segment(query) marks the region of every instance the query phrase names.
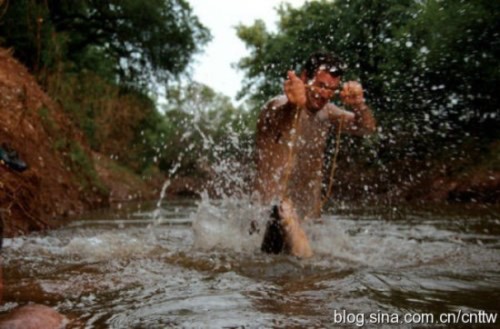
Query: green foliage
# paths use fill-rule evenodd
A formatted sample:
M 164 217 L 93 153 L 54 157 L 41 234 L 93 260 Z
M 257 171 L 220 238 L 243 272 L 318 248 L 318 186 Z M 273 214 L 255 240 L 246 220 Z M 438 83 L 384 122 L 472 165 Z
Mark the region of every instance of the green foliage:
M 48 80 L 52 96 L 63 104 L 65 109 L 73 121 L 85 134 L 93 150 L 113 158 L 134 171 L 140 173 L 153 163 L 156 156 L 155 140 L 160 133 L 160 124 L 163 118 L 156 109 L 154 102 L 140 91 L 131 88 L 119 87 L 91 72 L 82 72 L 78 73 L 65 73 L 55 79 Z
M 58 128 L 54 121 L 52 119 L 50 115 L 49 110 L 45 107 L 41 107 L 38 112 L 39 115 L 45 130 L 49 135 L 53 135 L 57 133 Z
M 43 126 L 49 137 L 53 142 L 53 149 L 60 153 L 66 167 L 72 171 L 79 183 L 83 191 L 90 194 L 97 192 L 103 195 L 107 195 L 108 192 L 99 178 L 93 164 L 91 157 L 82 147 L 77 141 L 72 140 L 66 136 L 64 130 L 52 117 L 49 109 L 42 107 L 38 112 Z
M 227 159 L 238 156 L 241 151 L 241 144 L 230 138 L 239 138 L 249 132 L 240 123 L 243 112 L 234 108 L 228 97 L 218 94 L 206 85 L 196 83 L 192 83 L 185 87 L 172 88 L 169 92 L 169 102 L 165 108 L 165 118 L 162 124 L 162 139 L 159 143 L 160 152 L 159 159 L 160 168 L 171 173 L 175 172 L 181 175 L 199 176 L 208 175 L 211 166 L 217 159 Z
M 102 193 L 106 193 L 106 188 L 102 185 L 94 168 L 93 163 L 89 155 L 85 153 L 79 144 L 73 141 L 69 143 L 69 154 L 70 164 L 72 168 L 72 172 L 76 173 L 80 181 L 80 185 L 85 189 L 87 189 L 93 186 L 97 186 L 101 191 Z
M 42 41 L 43 43 L 43 48 L 50 52 L 50 46 L 53 41 L 51 36 L 54 31 L 53 25 L 48 19 L 49 12 L 45 6 L 34 1 L 22 1 L 9 2 L 6 6 L 6 10 L 4 16 L 0 18 L 0 35 L 3 40 L 3 46 L 15 48 L 15 55 L 24 63 L 35 71 L 38 71 L 42 58 L 48 58 L 47 54 L 42 54 Z
M 192 9 L 185 0 L 122 0 L 118 1 L 82 0 L 71 1 L 51 0 L 18 0 L 10 3 L 5 15 L 0 23 L 0 34 L 5 40 L 5 46 L 15 48 L 17 57 L 36 72 L 42 67 L 50 70 L 61 60 L 73 62 L 76 70 L 88 69 L 94 71 L 101 70 L 108 75 L 110 69 L 119 77 L 121 82 L 137 86 L 144 86 L 156 81 L 164 82 L 183 73 L 193 56 L 210 38 L 209 32 L 192 13 Z

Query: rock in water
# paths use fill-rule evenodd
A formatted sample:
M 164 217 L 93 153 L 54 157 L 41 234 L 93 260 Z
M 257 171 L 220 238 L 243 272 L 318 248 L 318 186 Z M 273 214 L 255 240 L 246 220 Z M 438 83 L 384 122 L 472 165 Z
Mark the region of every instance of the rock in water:
M 0 329 L 62 329 L 66 327 L 67 319 L 62 315 L 48 306 L 36 304 L 28 305 L 16 309 L 0 319 Z

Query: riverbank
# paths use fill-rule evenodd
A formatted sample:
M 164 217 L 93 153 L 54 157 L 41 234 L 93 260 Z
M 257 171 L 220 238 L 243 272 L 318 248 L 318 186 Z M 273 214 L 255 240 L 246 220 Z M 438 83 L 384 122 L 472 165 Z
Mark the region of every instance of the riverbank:
M 0 147 L 16 152 L 19 158 L 27 164 L 28 168 L 22 172 L 17 172 L 4 163 L 0 164 L 0 206 L 4 219 L 4 235 L 12 236 L 50 228 L 55 225 L 54 219 L 66 218 L 93 209 L 105 207 L 117 199 L 124 198 L 128 200 L 154 198 L 159 193 L 157 184 L 151 180 L 143 180 L 112 161 L 92 152 L 83 134 L 72 123 L 65 114 L 61 105 L 51 99 L 40 87 L 34 78 L 23 65 L 13 58 L 12 51 L 0 48 Z

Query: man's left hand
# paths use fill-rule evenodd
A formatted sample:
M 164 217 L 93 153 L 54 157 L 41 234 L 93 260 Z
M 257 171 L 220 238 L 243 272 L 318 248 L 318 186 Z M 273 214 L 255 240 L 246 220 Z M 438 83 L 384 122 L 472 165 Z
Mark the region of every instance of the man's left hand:
M 346 105 L 355 107 L 361 105 L 365 102 L 363 94 L 363 90 L 362 86 L 359 82 L 355 81 L 350 81 L 343 84 L 342 90 L 340 93 L 341 101 Z

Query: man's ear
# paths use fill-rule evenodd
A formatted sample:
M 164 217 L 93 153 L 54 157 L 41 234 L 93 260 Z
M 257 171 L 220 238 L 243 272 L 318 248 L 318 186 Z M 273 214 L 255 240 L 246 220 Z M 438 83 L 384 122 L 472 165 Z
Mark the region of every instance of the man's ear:
M 307 72 L 306 70 L 302 70 L 301 74 L 300 75 L 300 79 L 305 83 L 307 83 Z

